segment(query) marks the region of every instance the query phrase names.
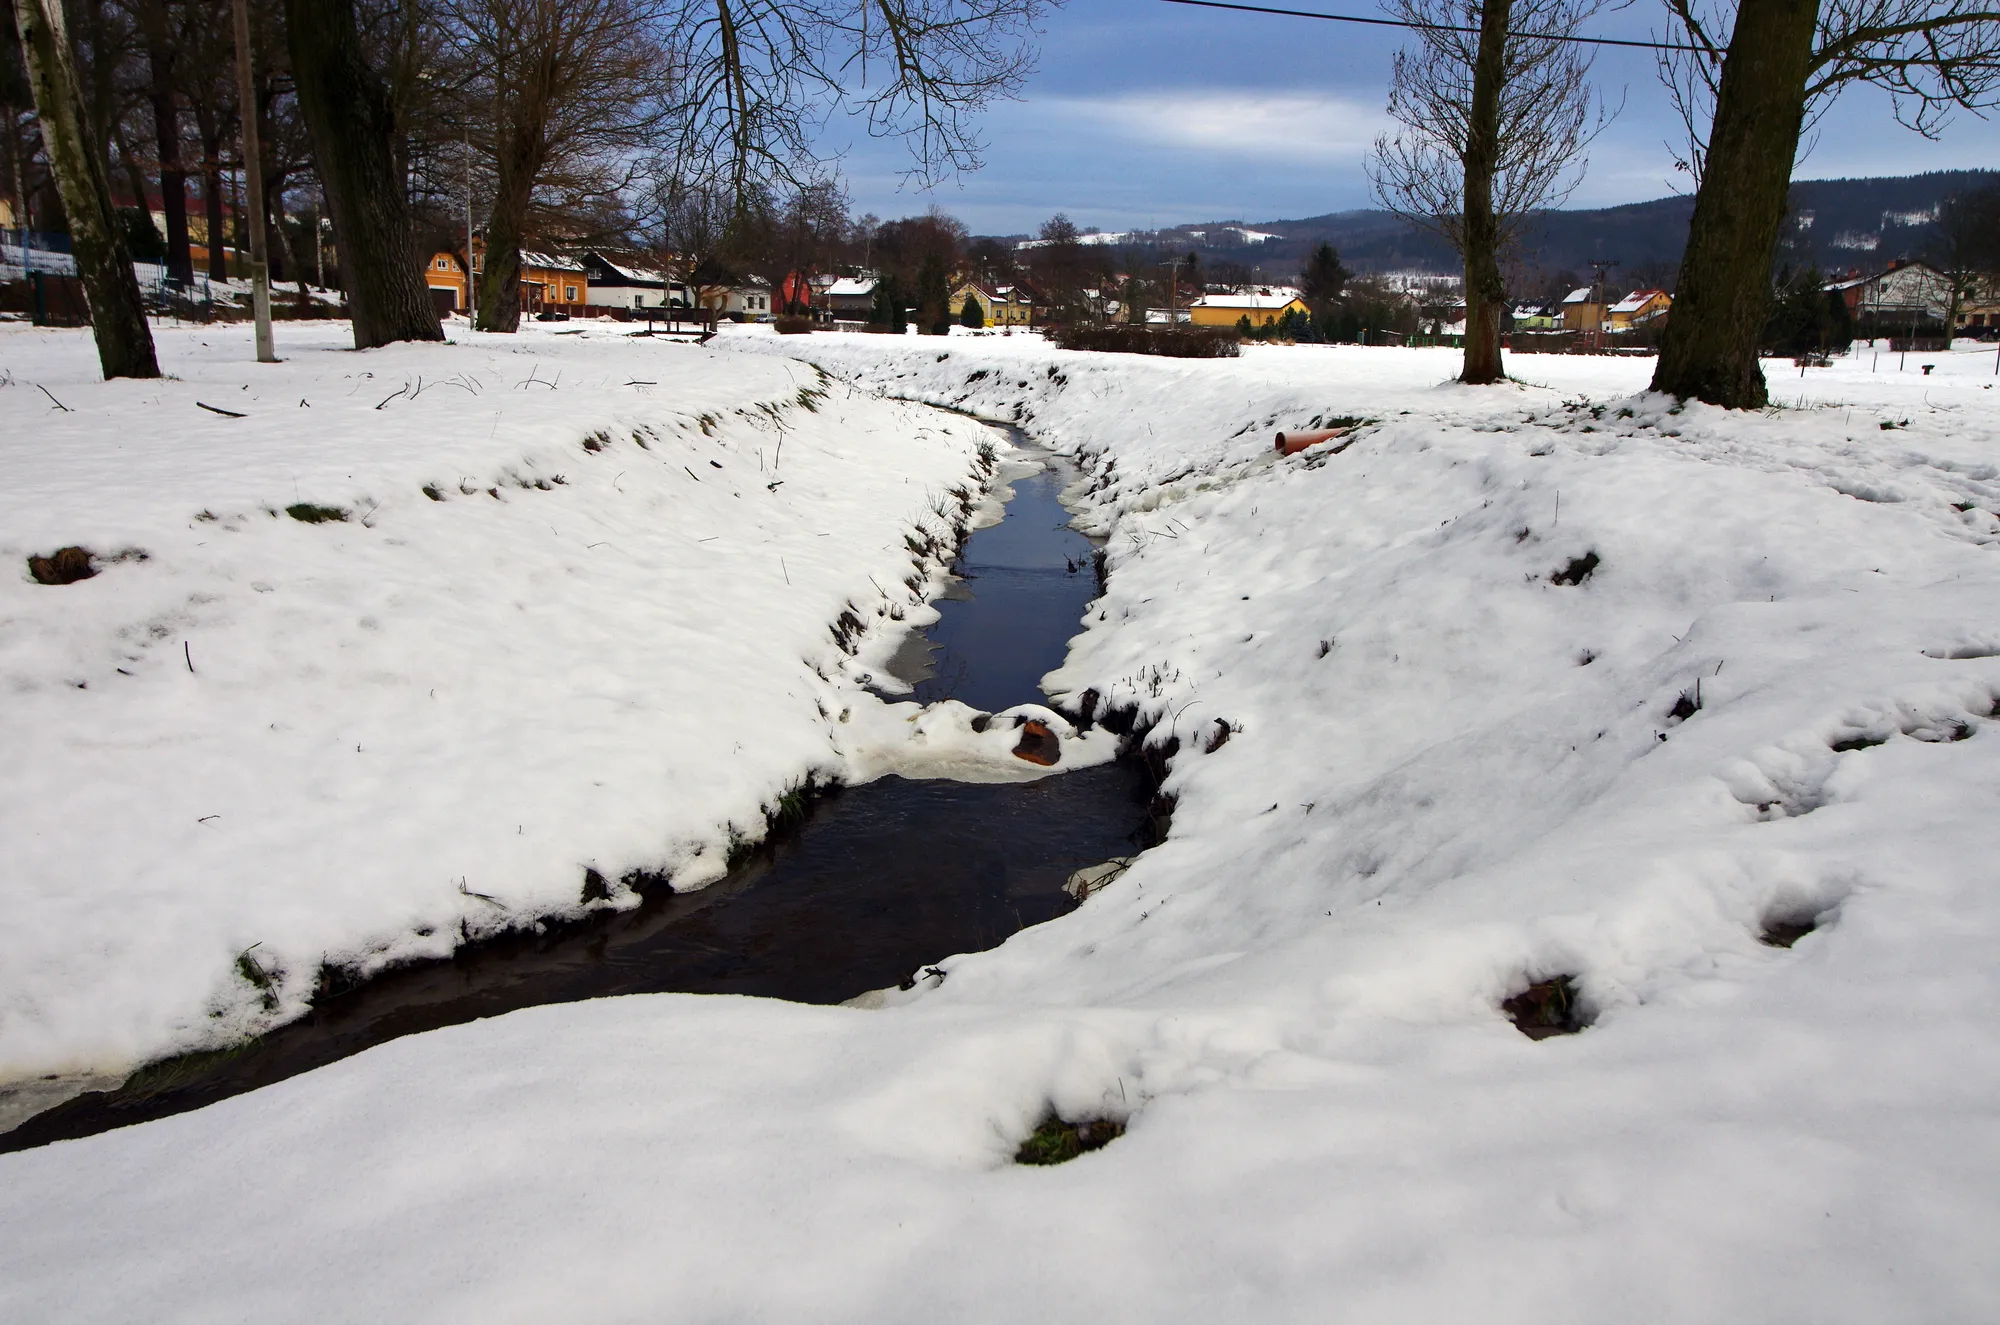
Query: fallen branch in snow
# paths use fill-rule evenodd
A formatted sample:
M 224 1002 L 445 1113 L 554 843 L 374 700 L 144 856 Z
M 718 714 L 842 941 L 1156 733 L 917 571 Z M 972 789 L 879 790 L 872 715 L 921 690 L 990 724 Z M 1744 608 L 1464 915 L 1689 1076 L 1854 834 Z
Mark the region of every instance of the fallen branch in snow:
M 198 407 L 216 414 L 231 418 L 245 418 L 245 414 L 210 405 L 199 401 L 195 401 Z
M 66 412 L 73 412 L 71 409 L 60 401 L 50 393 L 46 387 L 42 386 L 38 382 L 37 387 L 50 400 L 59 411 Z
M 378 411 L 382 409 L 391 401 L 409 390 L 409 386 L 406 382 L 398 391 L 385 398 L 373 408 Z

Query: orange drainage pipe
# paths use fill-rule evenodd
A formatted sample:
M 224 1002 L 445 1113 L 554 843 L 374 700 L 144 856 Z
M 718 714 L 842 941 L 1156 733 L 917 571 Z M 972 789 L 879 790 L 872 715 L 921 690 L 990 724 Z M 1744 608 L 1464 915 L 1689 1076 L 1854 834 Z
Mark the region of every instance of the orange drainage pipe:
M 1276 434 L 1275 449 L 1286 456 L 1293 455 L 1320 443 L 1346 434 L 1351 428 L 1332 428 L 1297 432 L 1280 432 Z

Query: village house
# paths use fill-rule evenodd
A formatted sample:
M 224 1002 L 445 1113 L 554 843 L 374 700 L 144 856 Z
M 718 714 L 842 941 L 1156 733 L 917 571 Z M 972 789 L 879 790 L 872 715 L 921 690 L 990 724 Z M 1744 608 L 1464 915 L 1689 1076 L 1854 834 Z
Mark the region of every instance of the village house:
M 1673 297 L 1659 289 L 1641 289 L 1630 293 L 1607 309 L 1608 329 L 1614 333 L 1623 333 L 1641 329 L 1664 317 L 1670 309 Z
M 581 261 L 533 250 L 522 250 L 519 283 L 522 316 L 531 316 L 545 312 L 579 315 L 586 311 L 588 292 L 587 272 Z M 425 264 L 424 277 L 440 316 L 471 309 L 467 277 L 461 257 L 452 251 L 435 251 Z M 484 242 L 475 240 L 471 278 L 475 283 L 484 272 Z
M 462 258 L 456 253 L 440 251 L 433 254 L 425 267 L 425 280 L 434 304 L 441 318 L 455 312 L 462 312 L 469 308 L 467 275 Z
M 1237 326 L 1245 317 L 1255 326 L 1271 325 L 1294 311 L 1303 314 L 1310 312 L 1297 291 L 1286 287 L 1260 287 L 1247 292 L 1208 294 L 1193 300 L 1188 309 L 1188 321 L 1197 326 Z
M 1605 306 L 1594 294 L 1590 287 L 1582 287 L 1572 291 L 1562 299 L 1560 307 L 1560 329 L 1569 332 L 1593 333 L 1602 330 L 1605 320 Z
M 870 319 L 877 283 L 875 276 L 865 274 L 857 277 L 841 277 L 825 288 L 822 305 L 829 319 L 837 323 L 865 323 Z
M 768 320 L 772 314 L 772 292 L 770 282 L 762 276 L 752 275 L 728 290 L 721 312 L 737 320 Z
M 1511 313 L 1513 329 L 1517 331 L 1550 331 L 1556 329 L 1559 318 L 1559 309 L 1555 305 L 1545 304 L 1522 303 L 1515 306 Z
M 979 306 L 984 326 L 991 327 L 1029 326 L 1037 321 L 1037 304 L 1034 292 L 1024 285 L 989 286 L 981 282 L 967 280 L 959 282 L 951 294 L 951 309 L 954 321 L 958 320 L 967 300 L 971 299 Z
M 675 280 L 670 272 L 652 264 L 651 260 L 598 250 L 583 253 L 581 260 L 588 275 L 587 303 L 594 315 L 601 315 L 613 310 L 634 310 L 691 306 L 693 301 L 684 287 Z
M 1954 330 L 1957 335 L 1966 335 L 1981 339 L 2000 339 L 2000 276 L 1990 275 L 1975 278 L 1970 284 L 1970 289 L 1963 294 Z
M 580 261 L 554 254 L 523 249 L 521 256 L 520 290 L 522 316 L 535 316 L 546 312 L 568 315 L 582 315 L 588 312 L 588 287 L 587 270 Z
M 1841 296 L 1848 308 L 1860 335 L 1867 337 L 1941 332 L 1950 307 L 1952 281 L 1943 273 L 1925 262 L 1897 260 L 1873 275 L 1855 276 L 1827 284 L 1824 288 Z

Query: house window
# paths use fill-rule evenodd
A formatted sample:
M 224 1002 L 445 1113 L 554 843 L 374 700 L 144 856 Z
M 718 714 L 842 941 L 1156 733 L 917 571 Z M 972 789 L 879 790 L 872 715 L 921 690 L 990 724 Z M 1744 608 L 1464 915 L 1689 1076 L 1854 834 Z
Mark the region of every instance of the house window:
M 434 259 L 436 268 L 440 270 L 449 270 L 450 263 L 448 258 L 444 256 L 439 256 Z
M 577 288 L 573 285 L 566 285 L 564 288 L 564 296 L 565 302 L 574 303 L 577 299 Z

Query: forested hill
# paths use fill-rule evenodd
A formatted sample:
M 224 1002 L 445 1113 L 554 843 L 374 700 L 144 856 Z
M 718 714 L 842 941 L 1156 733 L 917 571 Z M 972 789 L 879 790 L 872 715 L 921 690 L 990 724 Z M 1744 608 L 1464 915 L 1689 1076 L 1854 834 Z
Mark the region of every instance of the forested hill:
M 1921 254 L 1937 202 L 1955 192 L 2000 182 L 2000 171 L 1949 171 L 1902 177 L 1794 181 L 1788 245 L 1794 260 L 1832 271 L 1878 266 L 1892 258 Z M 1219 221 L 1130 236 L 1124 248 L 1193 248 L 1249 266 L 1274 279 L 1296 270 L 1301 258 L 1319 241 L 1332 242 L 1350 270 L 1368 271 L 1452 270 L 1456 265 L 1448 249 L 1433 236 L 1417 232 L 1391 213 L 1370 209 L 1264 222 Z M 1528 270 L 1588 272 L 1591 260 L 1615 260 L 1621 280 L 1668 283 L 1677 269 L 1692 208 L 1692 197 L 1673 196 L 1616 207 L 1549 212 L 1529 235 L 1522 258 Z M 1244 232 L 1272 236 L 1259 242 L 1244 242 Z

